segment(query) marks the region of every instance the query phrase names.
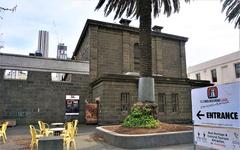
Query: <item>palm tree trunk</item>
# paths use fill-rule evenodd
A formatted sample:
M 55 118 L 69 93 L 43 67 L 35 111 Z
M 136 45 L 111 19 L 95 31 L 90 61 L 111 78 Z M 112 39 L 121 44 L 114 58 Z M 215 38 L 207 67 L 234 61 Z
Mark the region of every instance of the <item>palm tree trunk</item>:
M 140 41 L 141 61 L 139 85 L 138 94 L 138 99 L 141 101 L 148 101 L 153 102 L 155 101 L 154 90 L 154 80 L 152 77 L 152 57 L 151 38 L 151 0 L 139 0 L 139 6 L 140 26 L 139 28 L 140 32 L 139 36 L 140 36 L 139 42 Z
M 139 1 L 140 11 L 140 28 L 139 26 L 140 34 L 140 41 L 141 59 L 141 63 L 142 61 L 140 73 L 141 77 L 152 77 L 152 61 L 151 42 L 151 0 L 141 0 Z

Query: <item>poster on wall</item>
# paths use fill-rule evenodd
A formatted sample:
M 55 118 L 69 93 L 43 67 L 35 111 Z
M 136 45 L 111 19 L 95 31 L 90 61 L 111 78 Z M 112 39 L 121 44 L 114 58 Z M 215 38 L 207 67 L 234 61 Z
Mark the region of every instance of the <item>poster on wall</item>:
M 66 113 L 65 111 L 65 115 L 79 115 L 80 106 L 79 103 L 79 95 L 66 95 L 65 107 Z
M 216 86 L 207 87 L 205 88 L 193 89 L 192 92 L 192 115 L 194 125 L 208 125 L 212 126 L 225 127 L 240 128 L 240 91 L 240 82 L 236 82 L 234 83 L 224 84 Z
M 238 128 L 226 128 L 210 127 L 198 126 L 194 126 L 194 140 L 196 145 L 200 145 L 203 146 L 220 150 L 240 150 L 240 129 Z
M 97 123 L 97 104 L 93 103 L 89 104 L 91 103 L 89 103 L 85 105 L 85 115 L 86 123 L 88 124 L 92 124 L 90 123 L 94 124 Z

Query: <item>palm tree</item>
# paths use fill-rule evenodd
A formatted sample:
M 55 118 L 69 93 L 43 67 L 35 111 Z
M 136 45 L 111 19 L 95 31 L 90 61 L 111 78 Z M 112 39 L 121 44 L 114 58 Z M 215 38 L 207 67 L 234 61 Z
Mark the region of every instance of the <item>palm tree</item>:
M 133 17 L 140 18 L 139 33 L 139 46 L 141 53 L 141 59 L 140 57 L 141 62 L 140 75 L 138 95 L 138 100 L 143 101 L 155 102 L 154 85 L 154 80 L 152 77 L 152 61 L 151 38 L 151 32 L 152 10 L 155 18 L 159 15 L 161 11 L 168 16 L 170 16 L 172 12 L 178 12 L 180 8 L 180 0 L 99 0 L 95 10 L 99 10 L 104 4 L 106 2 L 105 8 L 104 10 L 105 16 L 108 16 L 110 13 L 115 11 L 114 19 L 119 18 L 126 12 L 126 17 Z M 184 0 L 185 2 L 189 2 L 191 0 Z
M 234 20 L 235 20 L 235 29 L 238 25 L 240 28 L 240 0 L 226 0 L 223 2 L 222 11 L 222 12 L 226 10 L 226 20 L 228 20 L 230 22 Z M 224 0 L 220 0 L 222 1 Z

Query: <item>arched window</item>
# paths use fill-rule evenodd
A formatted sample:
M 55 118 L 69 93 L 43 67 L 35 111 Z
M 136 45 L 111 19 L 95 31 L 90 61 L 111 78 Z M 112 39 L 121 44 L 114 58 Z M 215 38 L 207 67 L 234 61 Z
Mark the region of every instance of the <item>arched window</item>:
M 140 44 L 136 43 L 134 45 L 134 72 L 140 72 L 140 52 L 139 45 Z

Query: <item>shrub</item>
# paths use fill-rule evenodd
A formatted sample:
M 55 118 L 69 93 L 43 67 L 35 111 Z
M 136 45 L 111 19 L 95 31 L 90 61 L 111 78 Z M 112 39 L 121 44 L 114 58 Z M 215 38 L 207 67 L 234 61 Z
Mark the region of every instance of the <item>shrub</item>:
M 160 122 L 151 115 L 151 109 L 146 107 L 145 105 L 134 105 L 131 109 L 130 115 L 127 116 L 124 120 L 122 125 L 125 127 L 136 128 L 155 128 L 159 126 Z

